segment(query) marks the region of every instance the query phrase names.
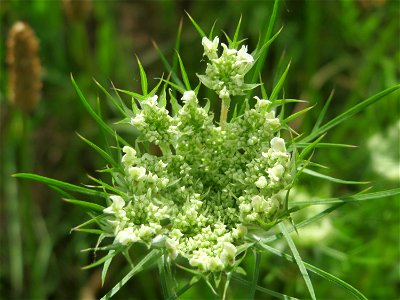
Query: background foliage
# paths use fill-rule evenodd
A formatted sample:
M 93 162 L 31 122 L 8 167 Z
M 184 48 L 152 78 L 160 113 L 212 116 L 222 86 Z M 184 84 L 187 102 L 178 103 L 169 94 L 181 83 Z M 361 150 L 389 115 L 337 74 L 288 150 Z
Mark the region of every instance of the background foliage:
M 74 12 L 68 5 L 69 1 L 16 1 L 4 1 L 0 4 L 1 26 L 1 76 L 0 80 L 1 114 L 1 214 L 0 295 L 6 299 L 37 298 L 64 299 L 88 298 L 102 296 L 128 269 L 123 260 L 114 262 L 106 287 L 101 287 L 99 270 L 82 271 L 81 267 L 94 261 L 93 253 L 79 251 L 94 245 L 95 239 L 89 235 L 69 231 L 85 217 L 83 212 L 60 200 L 60 196 L 44 186 L 14 180 L 10 175 L 17 172 L 31 172 L 75 183 L 88 182 L 86 174 L 97 175 L 96 170 L 103 166 L 103 161 L 77 137 L 76 132 L 101 145 L 103 141 L 96 126 L 80 104 L 70 81 L 71 72 L 86 96 L 95 105 L 99 92 L 92 80 L 96 78 L 103 86 L 111 87 L 110 80 L 118 87 L 128 90 L 139 89 L 140 83 L 135 55 L 139 56 L 151 79 L 159 77 L 165 70 L 153 45 L 154 40 L 171 62 L 178 25 L 183 21 L 181 52 L 189 76 L 196 80 L 195 71 L 200 70 L 202 50 L 200 39 L 185 14 L 184 9 L 207 31 L 217 19 L 216 28 L 232 34 L 242 14 L 242 37 L 247 37 L 250 50 L 254 49 L 261 34 L 266 30 L 273 3 L 269 1 L 99 1 L 74 3 L 82 7 Z M 339 1 L 285 1 L 281 3 L 276 30 L 283 26 L 283 31 L 271 46 L 263 73 L 264 81 L 273 85 L 276 75 L 292 60 L 291 68 L 286 80 L 285 95 L 290 98 L 305 99 L 317 107 L 294 126 L 300 131 L 312 127 L 331 91 L 335 90 L 328 117 L 332 117 L 364 99 L 399 82 L 400 37 L 399 10 L 398 1 L 343 0 Z M 371 202 L 346 205 L 329 218 L 333 227 L 323 239 L 300 243 L 299 249 L 304 259 L 352 284 L 371 299 L 393 299 L 400 294 L 399 259 L 400 202 L 393 197 Z M 370 182 L 375 190 L 399 187 L 399 179 L 389 180 L 374 170 L 368 140 L 376 133 L 383 134 L 389 152 L 381 155 L 392 156 L 399 165 L 399 128 L 389 137 L 386 130 L 399 119 L 399 93 L 396 92 L 333 130 L 326 136 L 325 141 L 357 145 L 359 148 L 319 150 L 315 153 L 316 161 L 331 167 L 334 177 Z M 16 20 L 27 21 L 35 31 L 40 41 L 40 55 L 43 66 L 43 88 L 41 101 L 34 113 L 26 117 L 8 102 L 6 47 L 7 32 Z M 260 285 L 294 296 L 307 296 L 307 291 L 295 265 L 264 254 L 260 272 Z M 162 297 L 158 276 L 156 270 L 142 273 L 119 292 L 115 298 L 150 299 Z M 297 194 L 300 200 L 308 200 L 314 196 L 336 196 L 359 191 L 360 187 L 329 184 L 304 176 Z M 320 298 L 344 299 L 347 295 L 330 283 L 311 276 Z M 206 287 L 200 284 L 185 294 L 186 299 L 211 297 Z M 106 118 L 113 121 L 118 114 L 100 97 Z M 233 290 L 239 299 L 241 285 Z M 251 257 L 243 264 L 252 266 Z M 297 105 L 291 110 L 302 110 Z M 145 250 L 138 247 L 138 253 Z

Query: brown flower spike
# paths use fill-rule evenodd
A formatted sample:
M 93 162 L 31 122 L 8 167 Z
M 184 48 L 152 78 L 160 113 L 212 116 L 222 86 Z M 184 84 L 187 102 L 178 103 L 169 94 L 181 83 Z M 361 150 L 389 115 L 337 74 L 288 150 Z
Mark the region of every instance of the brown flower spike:
M 38 53 L 39 47 L 39 42 L 35 34 L 28 24 L 18 21 L 12 27 L 9 32 L 7 43 L 7 60 L 9 67 L 9 98 L 12 104 L 27 113 L 32 112 L 35 108 L 39 100 L 42 86 L 41 77 L 41 64 Z

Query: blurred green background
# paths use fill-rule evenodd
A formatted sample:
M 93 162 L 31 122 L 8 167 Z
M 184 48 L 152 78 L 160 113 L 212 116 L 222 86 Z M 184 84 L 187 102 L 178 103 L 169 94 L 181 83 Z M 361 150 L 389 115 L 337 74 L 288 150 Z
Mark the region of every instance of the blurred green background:
M 118 120 L 118 115 L 96 87 L 92 77 L 108 88 L 115 86 L 128 90 L 139 89 L 140 83 L 135 54 L 140 58 L 150 78 L 159 78 L 166 71 L 153 45 L 154 40 L 168 59 L 173 60 L 176 35 L 181 19 L 183 28 L 180 51 L 189 75 L 197 83 L 196 73 L 203 70 L 201 39 L 185 14 L 185 10 L 208 32 L 216 19 L 216 33 L 221 36 L 221 30 L 233 35 L 238 19 L 242 16 L 241 37 L 246 38 L 251 52 L 266 29 L 273 6 L 272 1 L 56 1 L 5 1 L 0 2 L 1 30 L 0 114 L 1 152 L 1 207 L 0 299 L 91 299 L 100 297 L 119 281 L 128 268 L 123 259 L 114 261 L 106 286 L 101 287 L 98 270 L 80 270 L 95 259 L 92 253 L 79 251 L 96 243 L 96 237 L 69 231 L 87 217 L 84 213 L 61 200 L 59 195 L 45 186 L 16 180 L 9 175 L 19 172 L 31 172 L 74 183 L 88 183 L 87 174 L 99 176 L 96 172 L 105 163 L 77 137 L 76 132 L 105 147 L 96 124 L 81 106 L 70 81 L 71 72 L 86 96 L 94 106 L 99 95 L 105 117 L 112 122 Z M 283 31 L 270 48 L 263 74 L 267 89 L 271 88 L 290 59 L 292 64 L 285 86 L 285 97 L 307 100 L 316 107 L 307 116 L 292 125 L 300 132 L 311 129 L 331 91 L 335 91 L 328 115 L 329 119 L 367 97 L 400 82 L 400 10 L 398 1 L 378 0 L 305 1 L 281 1 L 275 33 L 283 25 Z M 349 282 L 371 299 L 394 299 L 400 296 L 400 256 L 399 252 L 400 210 L 399 199 L 387 198 L 359 204 L 349 204 L 334 213 L 325 224 L 321 223 L 307 233 L 308 239 L 297 238 L 303 259 Z M 331 131 L 324 140 L 329 142 L 353 144 L 358 148 L 319 149 L 313 160 L 330 167 L 330 175 L 351 180 L 371 181 L 374 191 L 399 187 L 399 92 L 389 96 Z M 26 21 L 39 38 L 43 86 L 41 99 L 34 112 L 28 115 L 22 113 L 9 102 L 6 44 L 8 30 L 17 21 Z M 295 264 L 290 264 L 274 256 L 263 255 L 259 285 L 297 297 L 307 297 L 307 290 Z M 116 299 L 158 299 L 162 297 L 157 270 L 143 272 L 132 280 L 116 295 Z M 344 195 L 360 191 L 364 187 L 330 184 L 304 176 L 293 195 L 299 199 Z M 322 299 L 349 299 L 349 295 L 330 283 L 311 275 L 318 296 Z M 205 284 L 199 284 L 184 295 L 184 299 L 201 299 L 212 298 Z M 242 287 L 237 282 L 228 296 L 239 299 Z M 251 268 L 252 256 L 243 265 Z M 295 106 L 288 109 L 298 110 L 302 107 Z M 179 271 L 178 278 L 186 278 Z M 145 251 L 139 247 L 137 253 Z

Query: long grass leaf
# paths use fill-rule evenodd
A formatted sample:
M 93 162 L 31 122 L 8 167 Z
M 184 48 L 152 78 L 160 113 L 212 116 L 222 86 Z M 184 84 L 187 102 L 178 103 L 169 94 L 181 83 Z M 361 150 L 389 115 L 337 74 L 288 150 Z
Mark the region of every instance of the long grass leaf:
M 166 270 L 168 262 L 164 259 L 166 254 L 164 254 L 158 261 L 158 266 L 160 278 L 161 285 L 164 298 L 164 299 L 168 299 L 176 295 L 174 288 L 174 281 L 172 277 L 171 279 L 171 274 Z
M 378 101 L 388 95 L 399 89 L 400 85 L 396 85 L 396 86 L 389 88 L 374 95 L 370 97 L 358 104 L 349 109 L 345 112 L 341 114 L 314 131 L 309 135 L 302 140 L 302 142 L 307 142 L 312 140 L 316 137 L 326 132 L 364 109 L 370 105 Z
M 304 262 L 305 267 L 310 271 L 325 279 L 334 283 L 348 291 L 352 294 L 358 299 L 363 300 L 367 300 L 367 298 L 359 291 L 355 288 L 349 284 L 340 279 L 333 275 L 314 266 L 306 262 Z M 279 250 L 260 242 L 258 245 L 262 247 L 264 249 L 270 252 L 291 262 L 295 262 L 295 258 L 291 255 L 285 253 Z
M 312 299 L 316 300 L 316 298 L 313 286 L 305 266 L 295 245 L 293 241 L 284 224 L 282 222 L 278 224 L 278 225 L 292 252 L 297 265 L 298 265 L 300 272 L 301 273 L 306 284 L 308 290 Z
M 81 228 L 73 230 L 75 231 L 91 234 L 100 235 L 104 233 L 102 230 L 98 229 L 92 229 L 84 228 Z
M 319 144 L 320 140 L 324 138 L 325 135 L 321 135 L 320 137 L 303 149 L 303 150 L 299 155 L 297 159 L 299 162 L 303 160 L 307 154 L 308 154 Z M 293 144 L 296 146 L 297 148 L 297 144 Z M 289 149 L 291 148 L 290 146 Z
M 105 279 L 107 275 L 109 268 L 113 259 L 114 255 L 112 255 L 115 251 L 113 248 L 111 251 L 110 249 L 108 255 L 110 255 L 110 258 L 107 260 L 105 262 L 102 269 L 101 278 L 102 286 L 104 285 Z
M 91 147 L 98 153 L 99 153 L 101 157 L 102 157 L 109 163 L 113 166 L 118 168 L 119 166 L 113 158 L 106 152 L 98 146 L 89 140 L 77 133 L 78 136 L 86 143 Z
M 21 178 L 30 180 L 46 184 L 46 185 L 53 186 L 63 189 L 88 195 L 104 197 L 105 193 L 86 188 L 61 181 L 46 177 L 34 174 L 26 173 L 17 173 L 19 174 L 14 174 L 13 177 Z
M 320 126 L 325 116 L 329 106 L 333 98 L 334 92 L 334 90 L 333 90 L 328 98 L 318 116 L 318 118 L 312 130 L 312 132 L 317 130 Z
M 193 286 L 198 283 L 201 278 L 200 276 L 194 276 L 191 280 L 176 292 L 177 293 L 166 300 L 175 300 L 177 299 Z
M 333 143 L 319 143 L 315 145 L 315 148 L 355 148 L 358 146 L 354 145 L 347 144 Z M 302 143 L 298 142 L 300 143 L 296 143 L 296 148 L 305 148 L 309 146 L 311 144 L 309 143 Z
M 289 233 L 306 226 L 312 223 L 316 222 L 335 210 L 342 206 L 346 204 L 347 203 L 341 203 L 334 205 L 315 215 L 297 224 L 296 223 L 296 228 L 287 229 Z M 283 235 L 282 233 L 278 233 L 276 234 L 262 239 L 263 244 L 264 243 L 269 243 L 281 238 Z M 290 209 L 290 213 L 296 212 L 297 211 L 291 210 Z
M 249 299 L 254 299 L 257 287 L 258 280 L 260 268 L 261 256 L 260 252 L 255 249 L 254 252 L 255 258 L 253 274 L 249 293 Z
M 129 111 L 127 107 L 120 97 L 118 103 L 113 96 L 97 81 L 94 79 L 93 79 L 95 83 L 102 91 L 107 97 L 114 105 L 119 111 L 123 116 L 128 117 L 128 113 L 127 112 Z M 115 89 L 114 85 L 113 88 Z
M 137 62 L 139 67 L 139 71 L 140 75 L 141 83 L 142 92 L 144 96 L 147 96 L 148 92 L 148 87 L 147 76 L 145 71 L 138 57 L 136 55 Z
M 301 206 L 318 205 L 333 204 L 347 202 L 353 202 L 364 201 L 368 200 L 381 199 L 387 197 L 395 196 L 400 194 L 400 188 L 396 188 L 383 191 L 371 193 L 364 194 L 360 194 L 349 196 L 345 196 L 333 198 L 329 198 L 317 200 L 307 201 L 300 201 L 293 203 L 293 206 Z
M 366 182 L 354 181 L 344 180 L 329 176 L 306 168 L 302 170 L 302 173 L 308 174 L 308 175 L 326 180 L 332 182 L 344 184 L 367 184 L 371 182 Z
M 232 42 L 232 47 L 235 48 L 237 47 L 238 40 L 241 24 L 242 20 L 242 16 L 241 15 L 237 25 L 234 35 Z
M 293 120 L 297 118 L 313 108 L 315 107 L 313 106 L 309 107 L 308 107 L 300 111 L 298 111 L 292 114 L 283 120 L 282 123 L 284 124 L 288 123 Z
M 255 82 L 260 73 L 260 72 L 264 65 L 268 52 L 269 48 L 269 44 L 271 44 L 267 42 L 271 39 L 271 35 L 277 18 L 279 5 L 279 0 L 275 0 L 274 3 L 273 9 L 266 32 L 264 36 L 263 43 L 263 45 L 268 44 L 268 46 L 264 47 L 262 47 L 262 49 L 259 54 L 253 75 L 252 81 L 250 82 Z M 280 30 L 278 33 L 279 34 Z
M 156 249 L 154 249 L 146 255 L 125 277 L 119 282 L 104 296 L 100 299 L 103 300 L 109 299 L 113 296 L 135 275 L 140 272 L 147 268 L 151 267 L 161 256 L 162 252 Z
M 115 253 L 110 253 L 100 259 L 82 268 L 83 269 L 89 269 L 95 267 L 104 263 L 109 259 L 117 254 Z
M 183 86 L 183 84 L 179 78 L 175 70 L 176 67 L 175 67 L 173 62 L 173 66 L 170 65 L 167 59 L 157 44 L 153 41 L 153 45 L 155 48 L 164 65 L 164 66 L 171 76 L 174 82 L 178 84 L 179 85 Z M 177 59 L 176 60 L 177 62 Z
M 116 134 L 114 130 L 107 124 L 104 121 L 93 109 L 88 102 L 84 96 L 82 92 L 75 81 L 72 75 L 71 73 L 71 80 L 76 91 L 81 101 L 85 108 L 92 117 L 93 117 L 100 127 L 103 130 L 115 138 L 116 135 L 119 141 L 120 142 L 125 145 L 129 145 L 128 144 L 123 138 Z
M 285 70 L 278 81 L 273 90 L 270 96 L 269 100 L 273 103 L 276 98 L 278 95 L 278 94 L 282 88 L 286 78 L 288 72 L 291 64 L 291 62 L 289 62 Z
M 197 30 L 201 37 L 205 37 L 206 35 L 199 25 L 197 24 L 187 11 L 185 11 L 190 20 L 195 28 Z
M 268 294 L 279 299 L 288 300 L 298 300 L 298 298 L 293 297 L 283 294 L 274 291 L 260 286 L 256 285 L 256 289 L 261 292 L 267 294 Z M 250 282 L 242 278 L 235 274 L 233 274 L 231 278 L 249 287 L 252 285 L 252 282 Z
M 178 52 L 176 52 L 176 56 L 177 55 L 180 67 L 182 78 L 185 85 L 186 90 L 192 90 L 190 84 L 190 82 L 187 75 L 183 62 Z
M 98 204 L 80 200 L 74 199 L 68 199 L 64 198 L 63 200 L 74 205 L 81 207 L 81 208 L 90 210 L 99 211 L 101 212 L 106 208 Z

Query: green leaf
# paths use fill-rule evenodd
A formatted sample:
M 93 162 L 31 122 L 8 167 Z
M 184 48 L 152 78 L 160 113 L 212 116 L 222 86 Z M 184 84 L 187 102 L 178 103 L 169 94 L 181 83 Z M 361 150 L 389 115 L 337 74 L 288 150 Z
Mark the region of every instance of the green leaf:
M 348 144 L 330 143 L 319 143 L 315 145 L 315 148 L 355 148 L 358 146 Z M 296 146 L 296 148 L 305 148 L 312 144 L 308 143 L 302 143 L 300 142 L 295 144 Z
M 283 294 L 274 291 L 260 286 L 256 285 L 256 289 L 261 292 L 266 294 L 270 295 L 279 299 L 288 300 L 298 300 L 298 298 L 296 298 Z M 250 282 L 242 278 L 235 274 L 232 274 L 232 279 L 233 279 L 249 287 L 252 285 L 252 282 Z
M 172 112 L 173 110 L 174 115 L 178 114 L 179 110 L 180 112 L 181 107 L 178 103 L 176 99 L 172 94 L 172 92 L 170 88 L 169 90 L 170 97 L 170 101 L 172 108 Z
M 200 27 L 189 14 L 187 11 L 185 11 L 190 20 L 195 28 L 197 30 L 201 37 L 205 37 L 206 35 L 202 29 Z
M 165 82 L 177 90 L 182 94 L 186 91 L 184 87 L 171 82 L 172 81 L 164 80 L 164 82 Z
M 261 258 L 261 254 L 255 249 L 253 250 L 255 258 L 253 274 L 250 288 L 249 293 L 249 299 L 254 299 L 257 286 L 258 279 L 259 275 L 260 266 Z
M 115 160 L 106 152 L 95 144 L 82 136 L 78 133 L 77 134 L 80 138 L 97 152 L 109 163 L 113 166 L 118 168 L 120 165 L 121 164 L 117 164 Z
M 291 62 L 289 62 L 285 70 L 274 88 L 269 99 L 270 101 L 274 102 L 274 101 L 278 95 L 278 94 L 282 88 L 288 72 L 291 64 Z
M 186 284 L 176 292 L 177 293 L 166 300 L 175 300 L 177 299 L 193 286 L 198 283 L 201 278 L 202 277 L 198 275 L 196 276 L 195 276 Z
M 84 194 L 93 196 L 102 197 L 106 196 L 105 192 L 101 192 L 75 185 L 61 181 L 42 176 L 34 174 L 26 173 L 20 173 L 12 175 L 13 177 L 26 179 L 38 182 L 43 183 L 49 186 L 54 186 L 63 189 Z
M 309 135 L 302 140 L 302 142 L 307 142 L 312 140 L 316 137 L 326 132 L 332 128 L 338 125 L 347 119 L 351 117 L 357 113 L 361 111 L 370 105 L 378 101 L 388 95 L 399 89 L 400 85 L 396 85 L 396 86 L 389 88 L 370 97 L 358 104 L 349 109 L 345 112 L 328 122 L 324 125 L 314 131 Z
M 95 83 L 103 92 L 107 97 L 107 98 L 111 100 L 114 105 L 119 111 L 123 116 L 128 117 L 128 114 L 129 110 L 125 104 L 120 97 L 118 97 L 119 101 L 117 102 L 113 96 L 97 81 L 94 79 L 93 79 Z M 114 84 L 113 86 L 114 90 L 115 90 Z
M 129 95 L 138 100 L 146 100 L 147 98 L 147 96 L 141 95 L 137 93 L 130 91 L 125 90 L 117 88 L 115 90 L 123 93 Z
M 296 224 L 295 228 L 291 229 L 288 229 L 289 234 L 290 233 L 296 230 L 306 226 L 319 220 L 340 207 L 346 204 L 347 203 L 341 203 L 334 205 L 315 215 L 297 224 Z M 270 243 L 276 240 L 281 238 L 283 235 L 282 233 L 277 233 L 276 235 L 270 236 L 266 238 L 262 238 L 261 241 L 264 243 Z M 290 209 L 288 213 L 293 213 L 297 211 L 298 210 L 294 210 Z M 299 210 L 303 208 L 297 207 L 299 208 Z
M 395 189 L 391 189 L 383 191 L 371 193 L 363 194 L 359 194 L 350 196 L 346 196 L 331 198 L 317 200 L 307 201 L 299 201 L 292 204 L 295 206 L 301 206 L 318 205 L 333 204 L 347 202 L 353 202 L 370 200 L 377 199 L 381 199 L 387 197 L 395 196 L 400 194 L 400 188 L 393 188 Z
M 303 150 L 299 155 L 297 158 L 297 161 L 300 161 L 304 159 L 306 155 L 312 151 L 319 143 L 324 137 L 326 135 L 322 135 L 315 140 L 315 141 L 310 144 L 305 148 Z M 295 146 L 297 145 L 296 143 Z
M 328 108 L 333 98 L 334 92 L 333 90 L 325 103 L 323 108 L 320 113 L 319 112 L 318 118 L 315 124 L 313 130 L 312 128 L 312 132 L 316 131 L 320 126 L 321 122 L 322 124 L 323 119 L 325 116 Z
M 103 266 L 103 267 L 101 275 L 102 286 L 104 286 L 105 279 L 109 268 L 111 264 L 112 260 L 114 256 L 113 254 L 114 254 L 116 250 L 112 249 L 113 250 L 109 250 L 108 256 L 109 254 L 110 256 L 105 262 Z
M 109 253 L 109 254 L 105 256 L 91 264 L 84 267 L 81 269 L 89 269 L 95 267 L 104 263 L 109 259 L 115 256 L 117 254 L 115 253 Z
M 125 277 L 119 282 L 104 296 L 100 299 L 103 300 L 109 299 L 113 296 L 135 275 L 140 272 L 147 268 L 149 268 L 156 263 L 157 260 L 161 257 L 162 253 L 162 252 L 156 249 L 154 249 L 146 255 Z
M 158 262 L 158 266 L 161 284 L 164 298 L 165 299 L 173 298 L 176 294 L 175 289 L 175 284 L 174 280 L 170 271 L 170 264 L 167 259 L 165 259 L 166 254 L 164 253 L 161 257 Z
M 295 245 L 293 241 L 284 224 L 283 223 L 279 223 L 278 225 L 290 248 L 292 252 L 297 265 L 298 265 L 300 272 L 301 273 L 306 284 L 308 290 L 312 299 L 316 300 L 316 298 L 313 286 L 310 279 L 305 266 Z
M 74 199 L 68 199 L 64 198 L 63 200 L 67 202 L 80 207 L 84 209 L 97 211 L 104 212 L 102 211 L 106 208 L 105 207 L 98 204 L 80 200 Z
M 100 235 L 104 233 L 102 230 L 98 229 L 92 229 L 84 228 L 81 228 L 73 230 L 76 231 L 86 233 Z
M 182 78 L 185 85 L 186 90 L 192 90 L 190 84 L 185 68 L 182 60 L 178 52 L 176 52 L 179 62 Z
M 232 42 L 232 48 L 237 48 L 238 44 L 238 38 L 241 24 L 242 18 L 242 17 L 241 15 L 237 25 L 234 35 Z
M 138 63 L 140 74 L 141 84 L 142 92 L 144 96 L 147 96 L 148 92 L 148 86 L 147 77 L 144 69 L 138 57 L 136 56 L 137 61 Z
M 107 124 L 104 121 L 93 109 L 88 102 L 79 88 L 71 73 L 71 80 L 76 91 L 79 97 L 79 98 L 87 111 L 93 117 L 100 127 L 103 130 L 109 134 L 114 137 L 117 137 L 119 141 L 120 142 L 125 145 L 129 145 L 128 144 L 123 138 L 116 134 L 114 130 Z
M 274 3 L 273 9 L 269 22 L 263 41 L 263 45 L 268 44 L 268 46 L 262 47 L 261 51 L 259 51 L 257 62 L 255 68 L 255 72 L 254 70 L 252 81 L 250 82 L 255 82 L 260 73 L 260 72 L 264 65 L 268 52 L 270 42 L 269 41 L 277 18 L 279 5 L 279 0 L 275 0 Z M 275 38 L 278 35 L 276 34 Z M 280 30 L 278 33 L 279 34 Z
M 314 266 L 308 263 L 304 262 L 305 267 L 310 271 L 325 279 L 334 283 L 350 292 L 352 294 L 358 299 L 363 300 L 367 300 L 367 298 L 360 292 L 355 288 L 349 284 L 340 279 L 333 275 Z M 270 252 L 291 262 L 295 262 L 295 261 L 294 257 L 279 250 L 269 246 L 261 242 L 257 244 L 260 246 L 264 249 Z
M 297 118 L 313 108 L 315 107 L 313 106 L 309 107 L 308 107 L 302 110 L 292 114 L 283 120 L 282 123 L 284 124 L 288 123 L 293 120 Z
M 308 169 L 303 169 L 302 172 L 303 173 L 319 178 L 329 181 L 337 183 L 346 184 L 367 184 L 371 182 L 350 181 L 340 179 L 325 175 L 315 171 Z
M 176 83 L 180 86 L 183 86 L 183 84 L 179 78 L 176 72 L 175 73 L 175 68 L 174 64 L 171 66 L 163 53 L 157 44 L 153 41 L 153 44 L 166 69 L 169 73 L 175 83 Z

